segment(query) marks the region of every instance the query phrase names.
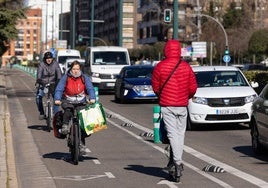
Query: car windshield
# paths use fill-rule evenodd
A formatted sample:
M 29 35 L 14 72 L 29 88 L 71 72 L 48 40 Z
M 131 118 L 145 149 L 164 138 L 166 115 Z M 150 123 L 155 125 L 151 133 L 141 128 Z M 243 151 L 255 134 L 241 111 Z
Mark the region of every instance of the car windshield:
M 81 57 L 77 56 L 59 56 L 58 61 L 59 64 L 64 64 L 65 63 L 67 59 L 78 59 Z
M 94 52 L 93 63 L 95 65 L 127 65 L 127 56 L 125 52 L 119 52 L 113 51 L 109 52 L 105 51 L 107 52 Z
M 202 72 L 195 72 L 196 77 L 199 89 L 201 87 L 219 87 L 238 86 L 248 86 L 248 84 L 242 74 L 238 71 L 206 71 Z
M 129 69 L 125 71 L 124 77 L 127 78 L 144 78 L 146 77 L 151 78 L 152 74 L 152 70 L 154 69 L 150 68 L 137 68 L 139 69 L 132 68 L 134 69 Z

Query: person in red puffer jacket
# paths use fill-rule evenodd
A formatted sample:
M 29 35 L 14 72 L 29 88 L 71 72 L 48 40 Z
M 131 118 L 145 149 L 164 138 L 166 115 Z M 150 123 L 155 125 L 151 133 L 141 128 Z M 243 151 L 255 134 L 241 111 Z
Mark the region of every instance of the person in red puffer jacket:
M 183 164 L 182 158 L 184 142 L 187 120 L 187 113 L 188 100 L 193 97 L 197 89 L 197 83 L 194 72 L 189 64 L 181 59 L 181 50 L 180 41 L 171 39 L 167 41 L 165 45 L 164 50 L 165 59 L 158 63 L 154 69 L 152 77 L 152 85 L 154 92 L 158 95 L 159 99 L 159 104 L 161 107 L 161 112 L 167 133 L 167 136 L 170 142 L 171 149 L 170 158 L 167 168 L 169 170 L 175 166 L 175 171 L 176 177 L 175 181 L 180 181 L 180 177 L 182 176 Z M 164 82 L 169 78 L 169 79 L 164 86 Z M 175 66 L 179 63 L 178 67 Z M 173 72 L 174 68 L 176 70 Z M 172 75 L 169 77 L 170 73 Z

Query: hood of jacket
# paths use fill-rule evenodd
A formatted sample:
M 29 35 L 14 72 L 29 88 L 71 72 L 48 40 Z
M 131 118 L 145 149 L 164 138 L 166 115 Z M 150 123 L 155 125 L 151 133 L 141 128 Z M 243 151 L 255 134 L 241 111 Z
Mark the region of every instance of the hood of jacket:
M 174 58 L 179 59 L 181 56 L 181 46 L 179 41 L 177 40 L 168 40 L 165 45 L 164 50 L 164 54 L 166 58 Z

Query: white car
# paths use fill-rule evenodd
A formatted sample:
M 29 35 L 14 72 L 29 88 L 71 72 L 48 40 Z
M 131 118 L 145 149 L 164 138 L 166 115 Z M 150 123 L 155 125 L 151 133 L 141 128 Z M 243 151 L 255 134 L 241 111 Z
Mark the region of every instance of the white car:
M 252 103 L 257 96 L 257 94 L 252 87 L 258 87 L 258 83 L 253 83 L 250 85 L 243 73 L 239 69 L 235 67 L 229 66 L 198 66 L 192 68 L 195 73 L 198 84 L 198 88 L 196 93 L 193 98 L 189 100 L 188 111 L 189 114 L 188 117 L 187 129 L 190 130 L 198 124 L 207 124 L 230 123 L 249 123 L 251 119 L 252 111 Z
M 69 69 L 71 64 L 75 61 L 77 61 L 81 63 L 82 67 L 82 72 L 85 64 L 85 60 L 83 59 L 74 59 L 70 58 L 72 59 L 67 59 L 65 64 L 64 65 L 63 69 L 62 70 L 65 75 Z

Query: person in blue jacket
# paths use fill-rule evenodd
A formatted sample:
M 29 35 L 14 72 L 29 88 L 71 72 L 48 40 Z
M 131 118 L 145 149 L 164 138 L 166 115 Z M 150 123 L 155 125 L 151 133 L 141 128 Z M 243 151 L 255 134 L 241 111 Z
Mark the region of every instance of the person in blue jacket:
M 58 84 L 55 90 L 54 100 L 56 105 L 62 105 L 60 106 L 64 109 L 63 116 L 63 125 L 61 130 L 61 134 L 68 134 L 69 129 L 70 129 L 69 125 L 69 121 L 72 115 L 72 110 L 74 107 L 73 103 L 77 104 L 82 103 L 82 104 L 86 102 L 90 104 L 92 104 L 96 102 L 96 100 L 95 91 L 92 83 L 89 77 L 81 71 L 81 63 L 75 60 L 71 65 L 69 71 L 68 69 L 67 74 L 63 75 Z M 80 147 L 80 151 L 81 153 L 85 153 L 85 140 L 86 134 L 81 134 L 81 140 L 82 144 Z M 81 105 L 78 109 L 82 109 L 86 106 L 85 105 Z

